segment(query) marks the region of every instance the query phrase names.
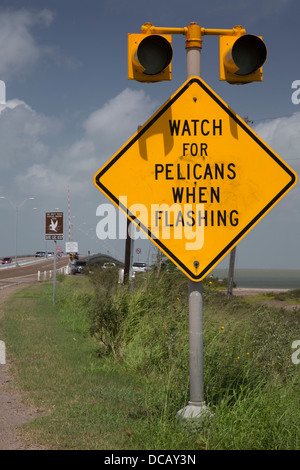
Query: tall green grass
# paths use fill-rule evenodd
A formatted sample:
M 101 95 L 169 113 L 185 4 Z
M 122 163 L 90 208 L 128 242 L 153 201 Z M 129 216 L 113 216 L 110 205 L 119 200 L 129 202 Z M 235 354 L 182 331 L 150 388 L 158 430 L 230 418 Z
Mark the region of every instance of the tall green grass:
M 231 449 L 286 449 L 299 448 L 300 399 L 300 368 L 291 361 L 292 350 L 291 346 L 294 340 L 300 338 L 299 311 L 275 310 L 262 305 L 254 306 L 239 297 L 229 302 L 223 293 L 216 290 L 216 281 L 206 280 L 204 284 L 204 368 L 205 400 L 215 415 L 215 419 L 202 431 L 200 440 L 205 442 L 208 448 Z M 187 280 L 177 271 L 163 273 L 158 280 L 155 274 L 138 277 L 130 288 L 114 285 L 100 270 L 93 273 L 92 278 L 97 294 L 97 300 L 90 312 L 93 324 L 101 324 L 103 299 L 107 292 L 105 285 L 109 282 L 110 301 L 115 315 L 120 321 L 117 328 L 110 331 L 113 347 L 106 348 L 101 340 L 101 329 L 93 331 L 99 339 L 105 355 L 111 351 L 120 361 L 123 368 L 140 375 L 147 381 L 149 394 L 148 398 L 149 408 L 166 422 L 171 422 L 176 412 L 188 403 L 189 393 L 188 303 Z
M 49 448 L 72 449 L 191 449 L 299 449 L 300 423 L 299 393 L 300 389 L 300 366 L 292 363 L 292 342 L 300 338 L 299 313 L 252 305 L 239 297 L 229 302 L 215 287 L 218 281 L 204 281 L 204 377 L 206 402 L 215 417 L 199 431 L 191 433 L 176 421 L 176 413 L 186 405 L 189 399 L 188 291 L 186 278 L 176 270 L 163 271 L 158 279 L 155 272 L 138 275 L 130 285 L 118 285 L 116 270 L 95 269 L 86 277 L 61 278 L 57 286 L 56 306 L 52 305 L 52 289 L 50 284 L 45 283 L 18 294 L 6 305 L 3 326 L 5 337 L 22 389 L 28 392 L 28 398 L 44 410 L 46 415 L 25 427 L 31 438 Z

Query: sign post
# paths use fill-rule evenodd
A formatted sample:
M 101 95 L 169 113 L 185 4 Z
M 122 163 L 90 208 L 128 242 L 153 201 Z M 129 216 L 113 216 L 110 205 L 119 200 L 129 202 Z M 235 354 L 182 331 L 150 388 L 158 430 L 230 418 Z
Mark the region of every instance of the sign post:
M 57 240 L 63 240 L 63 212 L 45 212 L 45 240 L 53 240 L 54 244 L 54 265 L 53 288 L 53 304 L 55 304 L 56 298 L 56 253 L 57 249 L 56 246 Z
M 56 263 L 57 265 L 56 256 L 56 240 L 54 240 L 54 249 L 55 247 L 54 254 L 54 268 L 53 285 L 53 304 L 55 304 L 56 298 Z
M 203 356 L 203 286 L 202 281 L 198 282 L 188 279 L 189 311 L 189 349 L 190 381 L 190 399 L 187 406 L 177 413 L 178 418 L 185 420 L 188 419 L 196 419 L 200 421 L 209 413 L 204 398 L 204 379 Z M 187 42 L 187 78 L 194 76 L 200 77 L 201 64 L 201 42 L 193 44 L 191 48 Z

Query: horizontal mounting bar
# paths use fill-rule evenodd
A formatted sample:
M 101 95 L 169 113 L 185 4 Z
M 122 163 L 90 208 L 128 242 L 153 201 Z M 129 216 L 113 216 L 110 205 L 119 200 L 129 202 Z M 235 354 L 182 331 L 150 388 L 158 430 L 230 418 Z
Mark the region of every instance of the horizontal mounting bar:
M 156 27 L 151 23 L 145 23 L 141 28 L 141 32 L 145 34 L 180 34 L 187 35 L 190 27 L 198 24 L 196 23 L 191 23 L 191 25 L 187 27 L 180 28 L 162 27 Z M 231 29 L 216 29 L 202 28 L 204 27 L 199 28 L 201 32 L 201 36 L 204 35 L 244 35 L 247 31 L 239 25 Z

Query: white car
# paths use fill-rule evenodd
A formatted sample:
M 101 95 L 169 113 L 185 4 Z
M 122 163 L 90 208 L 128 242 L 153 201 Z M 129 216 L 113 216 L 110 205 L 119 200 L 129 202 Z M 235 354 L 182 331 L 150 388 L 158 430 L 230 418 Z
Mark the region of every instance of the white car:
M 116 264 L 112 262 L 106 262 L 103 264 L 103 268 L 105 269 L 108 268 L 112 268 L 116 266 Z
M 136 263 L 133 263 L 132 267 L 132 271 L 135 272 L 145 272 L 147 271 L 147 267 L 146 263 L 134 262 Z

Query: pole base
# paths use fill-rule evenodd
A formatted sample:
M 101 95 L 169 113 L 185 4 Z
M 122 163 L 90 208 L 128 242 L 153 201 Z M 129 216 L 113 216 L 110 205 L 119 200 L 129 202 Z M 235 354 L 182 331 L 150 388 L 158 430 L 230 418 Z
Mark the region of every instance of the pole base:
M 209 409 L 204 402 L 188 402 L 188 405 L 184 408 L 178 411 L 175 417 L 184 424 L 190 424 L 198 428 L 202 425 L 204 421 L 210 420 L 213 416 Z

